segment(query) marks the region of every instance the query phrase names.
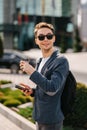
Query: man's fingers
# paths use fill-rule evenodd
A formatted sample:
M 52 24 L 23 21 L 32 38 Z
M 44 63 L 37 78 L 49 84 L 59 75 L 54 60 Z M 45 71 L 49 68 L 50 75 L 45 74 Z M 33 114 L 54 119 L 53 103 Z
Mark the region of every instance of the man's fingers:
M 26 88 L 31 88 L 29 86 L 22 83 L 19 84 L 23 86 Z

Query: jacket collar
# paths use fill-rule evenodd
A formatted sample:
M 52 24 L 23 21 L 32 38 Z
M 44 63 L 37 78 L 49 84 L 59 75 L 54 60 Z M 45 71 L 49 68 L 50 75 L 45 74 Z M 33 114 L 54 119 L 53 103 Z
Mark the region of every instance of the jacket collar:
M 55 50 L 52 54 L 48 60 L 44 65 L 41 71 L 42 75 L 44 71 L 53 60 L 59 55 L 59 51 L 57 50 Z M 37 70 L 42 59 L 43 58 L 40 58 L 37 64 L 36 70 Z

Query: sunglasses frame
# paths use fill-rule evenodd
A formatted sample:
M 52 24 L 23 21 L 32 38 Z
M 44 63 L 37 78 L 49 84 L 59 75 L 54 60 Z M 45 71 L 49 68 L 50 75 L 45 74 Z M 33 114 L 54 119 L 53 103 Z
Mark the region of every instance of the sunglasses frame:
M 41 41 L 42 41 L 46 38 L 45 37 L 49 40 L 53 40 L 52 39 L 54 35 L 55 34 L 49 34 L 45 35 L 40 35 L 36 37 Z

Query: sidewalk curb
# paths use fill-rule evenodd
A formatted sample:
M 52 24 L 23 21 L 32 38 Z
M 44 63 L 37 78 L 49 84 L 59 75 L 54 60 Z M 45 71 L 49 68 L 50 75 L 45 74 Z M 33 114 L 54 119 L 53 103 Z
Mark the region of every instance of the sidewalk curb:
M 15 112 L 5 106 L 0 103 L 0 113 L 2 114 L 15 124 L 23 130 L 35 130 L 35 128 L 36 128 L 34 124 L 23 117 L 19 115 Z

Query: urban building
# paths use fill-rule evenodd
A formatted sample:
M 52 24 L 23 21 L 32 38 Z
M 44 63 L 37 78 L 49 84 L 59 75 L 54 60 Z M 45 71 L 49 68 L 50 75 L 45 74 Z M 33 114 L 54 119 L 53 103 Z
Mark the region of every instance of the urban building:
M 82 0 L 41 0 L 0 0 L 0 34 L 3 39 L 4 48 L 9 48 L 23 50 L 27 50 L 32 48 L 37 47 L 34 43 L 34 38 L 33 31 L 35 24 L 41 21 L 46 21 L 53 24 L 54 25 L 56 29 L 57 43 L 55 43 L 56 46 L 60 46 L 63 39 L 65 39 L 65 45 L 71 48 L 73 43 L 70 39 L 74 31 L 74 27 L 78 26 L 82 42 L 83 40 L 83 32 L 84 34 L 85 32 L 84 36 L 86 37 L 87 31 L 87 28 L 86 31 L 84 27 L 85 23 L 84 22 L 79 19 L 79 17 L 82 17 L 82 14 L 80 16 L 80 10 L 85 13 L 83 13 L 85 16 L 86 14 L 87 6 L 86 8 L 87 1 L 86 3 L 87 0 L 83 0 L 84 1 L 82 4 Z M 85 7 L 83 7 L 83 3 L 85 3 Z M 85 8 L 85 11 L 83 11 L 83 8 Z M 77 21 L 81 21 L 81 23 Z M 86 41 L 86 38 L 85 39 L 84 37 L 85 41 Z M 69 41 L 69 43 L 66 42 Z

